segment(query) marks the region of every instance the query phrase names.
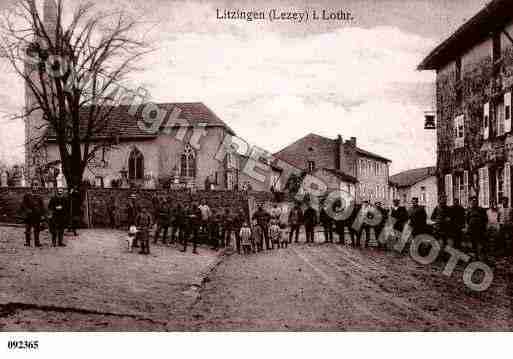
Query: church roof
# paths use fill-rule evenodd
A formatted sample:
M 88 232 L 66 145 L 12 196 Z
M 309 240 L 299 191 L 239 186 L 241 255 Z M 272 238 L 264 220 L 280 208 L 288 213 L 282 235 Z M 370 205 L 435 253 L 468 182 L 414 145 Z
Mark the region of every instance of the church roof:
M 116 137 L 120 139 L 150 139 L 158 136 L 159 131 L 151 131 L 151 123 L 147 123 L 147 127 L 140 126 L 142 118 L 143 106 L 140 106 L 135 114 L 128 113 L 131 106 L 127 105 L 114 106 L 104 106 L 101 111 L 104 115 L 108 116 L 108 121 L 100 121 L 100 126 L 94 130 L 93 140 Z M 172 122 L 176 122 L 175 127 L 179 124 L 186 123 L 191 126 L 222 127 L 226 129 L 229 134 L 234 135 L 234 131 L 211 110 L 204 104 L 200 102 L 193 103 L 161 103 L 156 105 L 163 110 L 164 116 L 159 130 L 163 129 L 167 126 L 171 126 Z M 81 137 L 85 137 L 87 129 L 89 111 L 90 107 L 83 107 L 80 114 L 81 121 L 80 125 Z M 49 128 L 48 138 L 50 142 L 56 140 L 56 134 L 52 127 Z M 174 109 L 179 109 L 179 115 L 177 120 L 170 120 L 170 116 Z

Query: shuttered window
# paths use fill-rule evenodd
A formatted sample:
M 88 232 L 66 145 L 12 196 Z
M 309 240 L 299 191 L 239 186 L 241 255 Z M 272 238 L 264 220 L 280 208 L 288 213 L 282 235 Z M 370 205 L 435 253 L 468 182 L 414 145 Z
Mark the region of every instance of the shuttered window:
M 509 92 L 504 95 L 504 122 L 505 132 L 507 133 L 511 132 L 511 111 L 512 99 L 511 92 Z
M 464 115 L 459 115 L 454 119 L 455 143 L 455 148 L 459 148 L 464 146 Z
M 453 185 L 452 176 L 451 174 L 447 174 L 446 176 L 445 174 L 445 195 L 446 197 L 448 206 L 453 204 Z
M 489 113 L 490 115 L 489 106 L 490 108 L 489 103 L 486 103 L 483 108 L 483 137 L 484 139 L 488 139 L 489 137 Z
M 504 176 L 503 181 L 504 188 L 503 190 L 503 194 L 507 199 L 508 197 L 508 203 L 511 203 L 511 167 L 509 162 L 505 163 L 503 175 Z
M 464 171 L 463 176 L 464 187 L 464 191 L 463 195 L 461 199 L 461 205 L 465 207 L 468 207 L 469 197 L 469 180 L 468 171 Z
M 479 171 L 479 205 L 486 208 L 489 207 L 489 175 L 488 168 L 486 167 L 482 167 Z

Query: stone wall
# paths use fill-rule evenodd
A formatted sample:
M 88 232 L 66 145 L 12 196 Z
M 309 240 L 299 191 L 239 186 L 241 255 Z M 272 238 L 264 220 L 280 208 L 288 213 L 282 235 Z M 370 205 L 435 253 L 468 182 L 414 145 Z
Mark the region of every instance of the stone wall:
M 7 223 L 15 223 L 19 222 L 18 216 L 20 207 L 23 197 L 29 190 L 28 188 L 4 187 L 6 188 L 0 188 L 0 222 Z M 47 207 L 49 200 L 54 193 L 54 189 L 40 189 L 38 192 L 42 197 L 46 207 Z
M 437 161 L 439 194 L 444 194 L 444 176 L 448 174 L 459 175 L 465 170 L 469 171 L 469 186 L 471 195 L 477 195 L 479 190 L 478 175 L 478 168 L 487 165 L 492 167 L 496 165 L 500 166 L 509 157 L 510 162 L 513 158 L 513 153 L 510 149 L 503 151 L 505 145 L 513 140 L 513 133 L 498 136 L 496 132 L 497 124 L 497 115 L 493 110 L 493 102 L 500 102 L 505 92 L 513 91 L 513 46 L 511 42 L 505 35 L 501 33 L 501 53 L 500 60 L 492 64 L 492 40 L 490 36 L 461 54 L 461 80 L 456 79 L 456 58 L 450 61 L 438 70 L 436 83 L 437 117 Z M 464 115 L 464 146 L 457 149 L 454 142 L 455 134 L 454 118 L 459 115 Z M 487 140 L 483 140 L 483 107 L 485 103 L 490 103 L 490 134 Z M 487 152 L 482 150 L 484 144 L 488 144 L 495 158 L 489 159 Z M 513 27 L 513 23 L 507 26 L 506 30 L 511 33 Z
M 84 194 L 85 198 L 82 208 L 82 222 L 83 226 L 99 227 L 108 226 L 110 223 L 109 204 L 113 202 L 117 212 L 118 219 L 122 225 L 126 222 L 128 198 L 132 194 L 137 195 L 137 203 L 152 210 L 152 200 L 155 196 L 171 198 L 173 205 L 180 204 L 184 205 L 204 200 L 212 209 L 219 210 L 229 209 L 233 211 L 243 209 L 248 215 L 248 197 L 252 197 L 259 203 L 269 203 L 274 201 L 274 195 L 270 192 L 259 192 L 253 191 L 247 192 L 225 191 L 198 191 L 192 194 L 187 190 L 180 190 L 174 191 L 141 189 L 143 190 L 119 189 L 89 189 Z M 19 222 L 18 213 L 23 196 L 31 189 L 25 188 L 0 188 L 0 223 L 14 223 Z M 38 193 L 43 197 L 46 208 L 51 197 L 55 191 L 51 189 L 41 189 Z
M 92 189 L 87 192 L 87 199 L 89 211 L 89 216 L 88 221 L 92 227 L 97 227 L 108 226 L 110 220 L 109 213 L 110 203 L 114 203 L 121 224 L 126 224 L 127 216 L 127 208 L 130 194 L 135 194 L 137 198 L 136 203 L 153 211 L 152 200 L 155 196 L 170 198 L 173 206 L 179 203 L 183 206 L 194 202 L 198 203 L 203 200 L 214 210 L 220 210 L 224 211 L 227 207 L 232 212 L 241 209 L 248 215 L 248 196 L 252 196 L 259 201 L 263 202 L 272 200 L 273 196 L 271 192 L 255 192 L 219 191 L 199 191 L 192 193 L 186 190 L 171 191 L 163 190 L 137 190 L 137 191 L 126 189 Z

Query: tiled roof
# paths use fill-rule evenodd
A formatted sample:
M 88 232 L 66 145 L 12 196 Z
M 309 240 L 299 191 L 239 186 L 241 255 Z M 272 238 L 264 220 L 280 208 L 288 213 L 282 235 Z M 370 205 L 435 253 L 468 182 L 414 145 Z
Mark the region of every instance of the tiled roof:
M 418 66 L 418 70 L 435 70 L 439 68 L 456 56 L 476 44 L 480 41 L 490 36 L 490 33 L 509 23 L 513 17 L 511 10 L 513 4 L 513 0 L 492 0 L 480 11 L 456 30 L 452 35 L 436 47 Z
M 295 143 L 305 139 L 308 139 L 312 146 L 324 145 L 327 147 L 332 145 L 335 152 L 336 146 L 336 140 L 312 133 L 311 133 L 299 139 L 283 149 L 274 154 L 275 157 L 291 162 L 283 152 L 287 148 Z M 391 160 L 384 157 L 363 149 L 357 146 L 356 149 L 357 153 L 363 156 L 370 157 L 382 161 L 388 162 L 392 162 Z
M 413 185 L 429 177 L 436 175 L 436 167 L 425 167 L 423 168 L 419 168 L 401 172 L 390 177 L 390 182 L 394 184 L 399 187 L 408 187 Z
M 357 178 L 348 174 L 345 173 L 339 170 L 328 168 L 324 168 L 322 169 L 336 176 L 343 181 L 347 182 L 356 183 L 358 182 Z
M 152 138 L 156 137 L 158 133 L 153 133 L 140 128 L 137 123 L 142 117 L 141 115 L 143 110 L 142 105 L 138 110 L 134 116 L 128 112 L 130 106 L 126 105 L 121 105 L 114 107 L 106 107 L 102 108 L 102 113 L 108 114 L 109 120 L 103 123 L 104 127 L 93 138 L 111 137 L 128 138 Z M 164 110 L 166 114 L 162 125 L 165 126 L 168 122 L 169 116 L 176 107 L 181 111 L 177 120 L 184 120 L 191 125 L 206 124 L 207 127 L 224 127 L 230 134 L 234 135 L 234 131 L 213 113 L 207 106 L 202 103 L 164 103 L 157 104 L 159 108 Z M 82 108 L 80 113 L 81 121 L 81 137 L 85 136 L 87 127 L 88 108 Z M 49 127 L 49 136 L 50 140 L 55 139 L 55 131 Z

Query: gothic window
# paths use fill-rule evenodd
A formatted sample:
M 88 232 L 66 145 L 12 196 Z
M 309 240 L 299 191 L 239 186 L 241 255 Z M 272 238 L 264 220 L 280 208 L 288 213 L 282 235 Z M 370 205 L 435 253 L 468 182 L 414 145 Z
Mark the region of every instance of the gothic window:
M 139 180 L 144 178 L 144 157 L 142 153 L 135 147 L 131 152 L 129 156 L 129 162 L 128 166 L 129 170 L 129 180 Z
M 182 177 L 187 177 L 194 178 L 196 175 L 196 162 L 195 153 L 192 147 L 188 144 L 187 144 L 181 157 L 180 166 L 181 171 L 180 172 Z

